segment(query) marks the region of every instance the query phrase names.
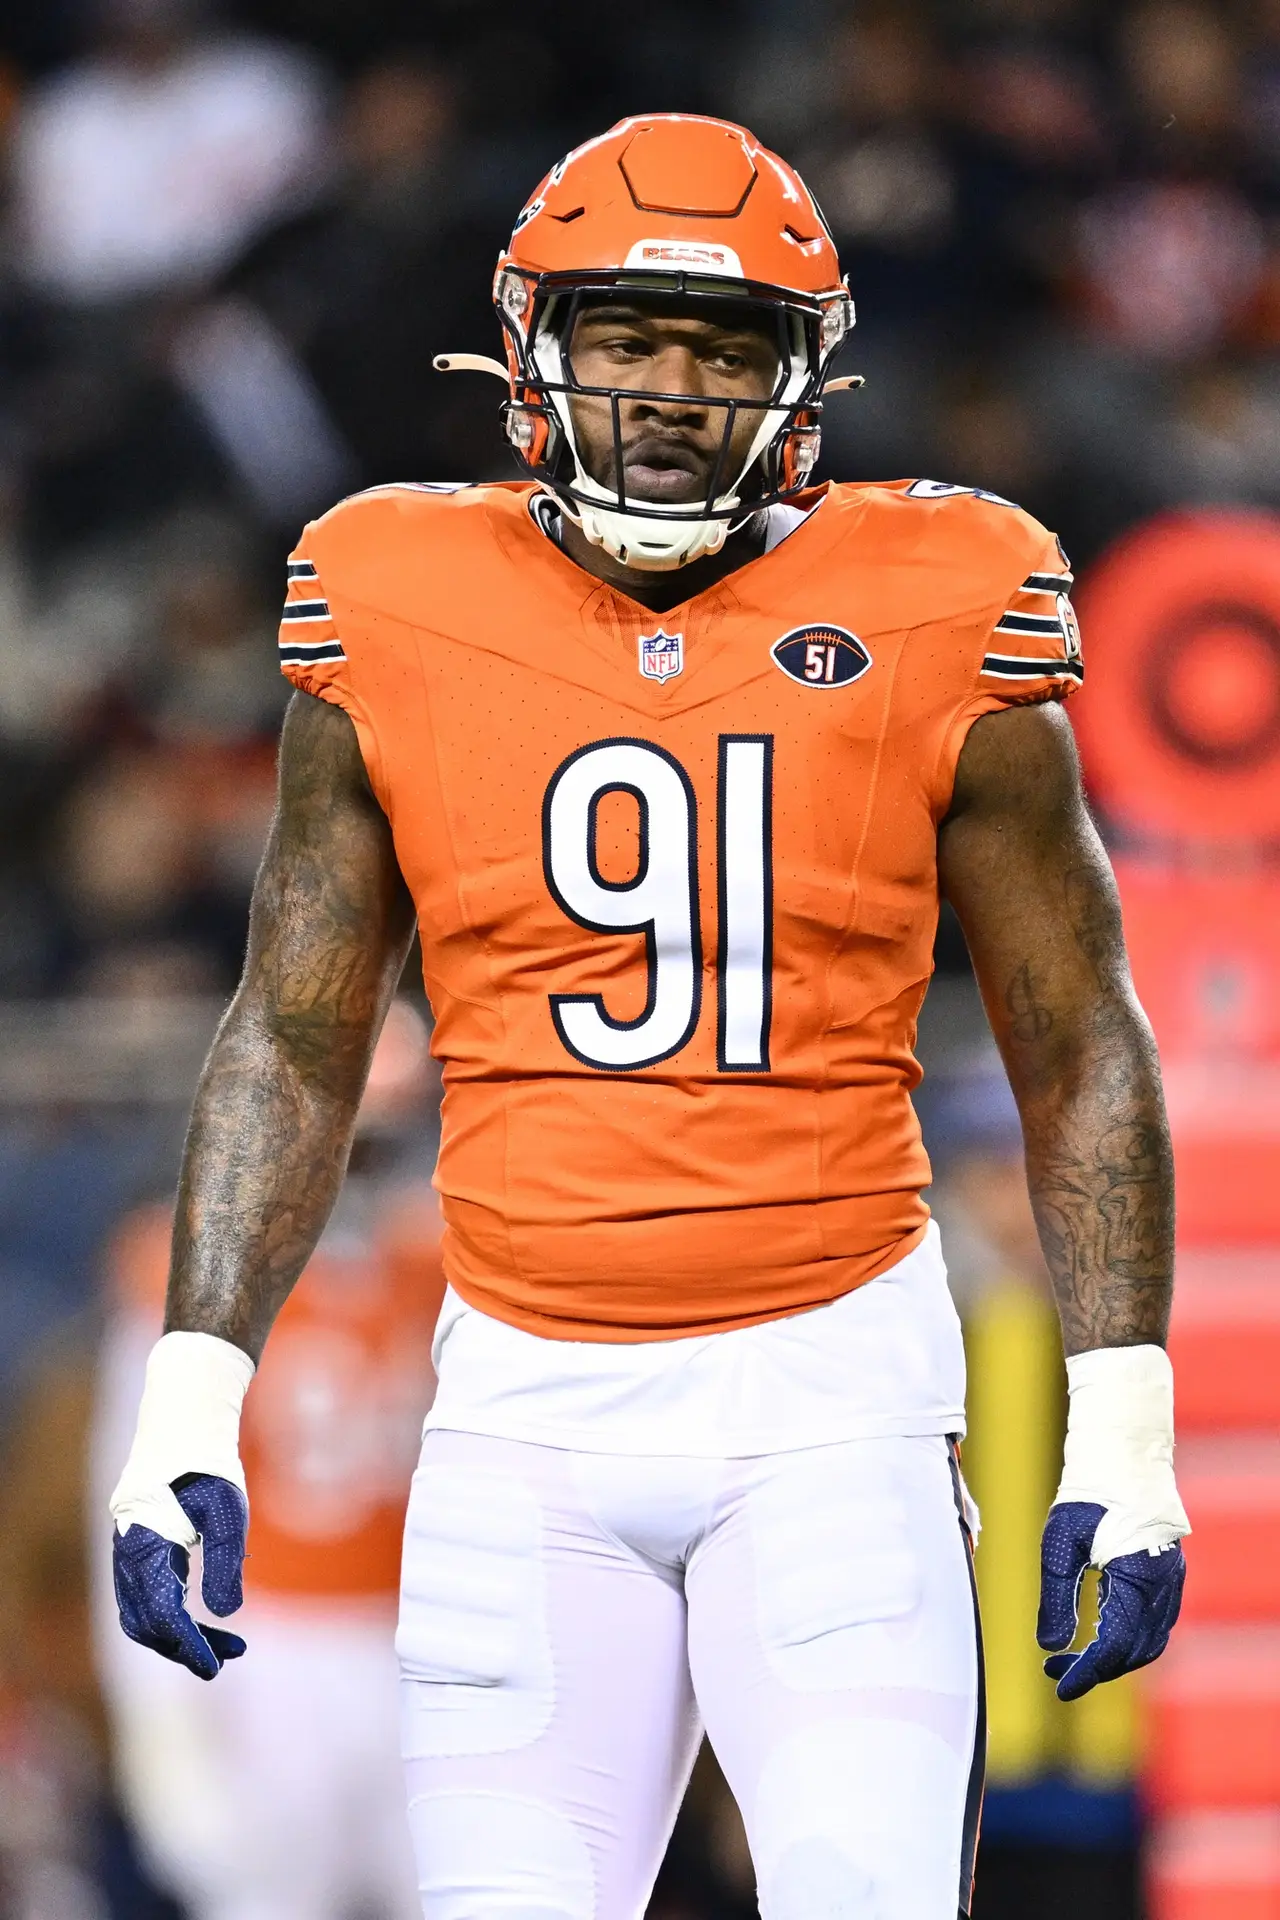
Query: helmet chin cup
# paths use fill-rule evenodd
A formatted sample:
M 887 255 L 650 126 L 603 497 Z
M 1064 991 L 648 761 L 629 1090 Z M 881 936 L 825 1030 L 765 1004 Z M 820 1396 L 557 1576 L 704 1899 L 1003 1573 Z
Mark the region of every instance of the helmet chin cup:
M 579 500 L 572 515 L 586 539 L 621 564 L 638 571 L 669 572 L 721 550 L 731 524 L 724 520 L 667 521 L 638 512 L 588 506 Z
M 625 509 L 616 504 L 616 495 L 586 474 L 575 458 L 576 482 L 570 497 L 560 494 L 561 509 L 579 526 L 585 538 L 621 564 L 642 571 L 662 572 L 674 570 L 719 551 L 741 520 L 729 520 L 722 511 L 718 516 L 698 517 L 699 506 L 705 510 L 706 502 L 690 502 L 688 517 L 677 517 L 658 511 L 645 512 L 645 502 L 626 496 Z M 736 495 L 728 495 L 714 502 L 721 510 L 741 505 Z

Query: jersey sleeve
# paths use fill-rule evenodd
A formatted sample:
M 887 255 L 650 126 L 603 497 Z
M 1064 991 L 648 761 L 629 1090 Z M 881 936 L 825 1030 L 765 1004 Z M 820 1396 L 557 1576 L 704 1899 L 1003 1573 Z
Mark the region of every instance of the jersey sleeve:
M 950 804 L 959 756 L 971 726 L 983 715 L 1006 708 L 1060 701 L 1069 696 L 1084 679 L 1079 627 L 1069 598 L 1073 575 L 1059 541 L 1041 525 L 1018 512 L 1017 542 L 1003 543 L 979 625 L 967 633 L 958 697 L 946 725 L 935 773 L 934 796 L 940 818 Z
M 341 556 L 330 552 L 318 561 L 313 547 L 324 546 L 325 522 L 309 524 L 287 563 L 286 595 L 280 623 L 278 648 L 281 670 L 294 687 L 343 709 L 354 724 L 361 754 L 375 794 L 386 808 L 379 737 L 368 695 L 368 634 L 362 627 L 353 635 L 342 631 L 338 622 L 359 621 L 350 601 L 335 610 L 327 593 L 322 567 L 329 565 L 342 572 Z
M 1069 598 L 1073 577 L 1059 540 L 1040 529 L 1044 540 L 1027 573 L 1006 593 L 1007 603 L 990 630 L 978 674 L 976 711 L 1065 699 L 1082 682 L 1084 673 L 1079 626 Z
M 309 551 L 309 527 L 288 559 L 286 594 L 279 630 L 279 658 L 282 673 L 296 688 L 335 704 L 350 707 L 352 700 L 348 657 L 335 624 L 319 571 Z

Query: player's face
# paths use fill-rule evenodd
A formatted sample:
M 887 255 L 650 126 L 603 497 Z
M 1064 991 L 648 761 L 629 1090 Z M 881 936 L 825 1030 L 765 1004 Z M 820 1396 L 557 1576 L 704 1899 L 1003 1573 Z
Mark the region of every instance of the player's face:
M 725 302 L 708 317 L 691 317 L 687 308 L 631 299 L 586 307 L 578 317 L 568 348 L 573 373 L 579 385 L 625 389 L 634 394 L 619 403 L 625 493 L 633 499 L 675 504 L 705 500 L 722 449 L 728 408 L 703 402 L 768 399 L 780 374 L 777 341 L 754 310 Z M 585 469 L 598 483 L 616 488 L 618 477 L 611 404 L 605 397 L 582 395 L 569 399 L 575 430 Z M 726 490 L 739 475 L 763 416 L 760 407 L 746 406 L 736 417 L 726 458 L 720 464 L 717 485 Z M 688 396 L 677 401 L 658 400 L 660 393 Z

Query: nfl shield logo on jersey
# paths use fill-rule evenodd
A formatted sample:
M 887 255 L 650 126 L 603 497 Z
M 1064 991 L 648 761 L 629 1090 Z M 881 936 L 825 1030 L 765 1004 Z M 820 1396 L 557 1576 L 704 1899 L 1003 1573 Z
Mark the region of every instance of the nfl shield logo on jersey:
M 638 641 L 639 663 L 642 676 L 663 681 L 683 670 L 683 633 L 669 635 L 660 629 L 652 636 L 640 636 Z

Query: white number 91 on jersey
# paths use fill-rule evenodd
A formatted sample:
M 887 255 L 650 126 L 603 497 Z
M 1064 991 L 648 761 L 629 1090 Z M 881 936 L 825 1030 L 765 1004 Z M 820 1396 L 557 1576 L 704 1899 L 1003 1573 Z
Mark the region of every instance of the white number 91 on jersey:
M 610 1014 L 599 992 L 550 995 L 551 1018 L 564 1048 L 585 1065 L 614 1073 L 654 1065 L 685 1047 L 701 1019 L 703 974 L 698 877 L 698 803 L 689 774 L 672 755 L 650 742 L 613 738 L 580 749 L 563 762 L 551 779 L 543 803 L 543 864 L 547 886 L 560 909 L 580 926 L 598 934 L 643 934 L 647 987 L 644 1010 L 630 1021 Z M 772 736 L 719 735 L 716 796 L 718 928 L 717 963 L 717 1070 L 728 1073 L 768 1071 L 772 990 Z M 597 811 L 605 794 L 631 794 L 640 808 L 638 857 L 633 879 L 612 882 L 602 874 L 597 855 Z

